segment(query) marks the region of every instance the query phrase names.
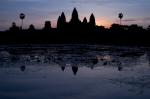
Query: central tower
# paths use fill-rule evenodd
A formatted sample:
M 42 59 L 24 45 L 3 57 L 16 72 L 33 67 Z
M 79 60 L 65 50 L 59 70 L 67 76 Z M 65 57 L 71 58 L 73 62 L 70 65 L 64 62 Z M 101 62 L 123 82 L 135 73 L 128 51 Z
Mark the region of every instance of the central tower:
M 77 10 L 75 9 L 77 8 L 74 8 L 72 13 L 72 17 L 70 23 L 75 24 L 80 22 Z

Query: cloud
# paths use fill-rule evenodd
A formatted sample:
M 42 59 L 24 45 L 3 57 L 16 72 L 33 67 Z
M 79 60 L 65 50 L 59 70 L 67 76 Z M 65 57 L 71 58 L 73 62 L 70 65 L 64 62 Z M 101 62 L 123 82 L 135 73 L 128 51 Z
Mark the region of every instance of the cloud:
M 131 0 L 73 0 L 70 2 L 75 3 L 82 3 L 87 4 L 85 3 L 89 3 L 93 4 L 91 3 L 99 5 L 114 4 L 125 4 L 134 3 L 138 3 L 138 0 L 135 1 Z
M 15 2 L 37 2 L 42 1 L 40 0 L 2 0 L 2 1 Z M 45 0 L 42 0 L 43 1 Z
M 129 22 L 138 21 L 135 19 L 124 19 L 126 20 L 121 20 L 125 22 Z
M 141 19 L 144 21 L 150 21 L 150 17 L 146 17 L 146 18 Z
M 129 19 L 125 19 L 121 21 L 128 22 L 143 22 L 148 21 L 149 22 L 150 21 L 150 17 L 146 17 L 144 18 L 140 18 L 132 19 L 134 18 Z

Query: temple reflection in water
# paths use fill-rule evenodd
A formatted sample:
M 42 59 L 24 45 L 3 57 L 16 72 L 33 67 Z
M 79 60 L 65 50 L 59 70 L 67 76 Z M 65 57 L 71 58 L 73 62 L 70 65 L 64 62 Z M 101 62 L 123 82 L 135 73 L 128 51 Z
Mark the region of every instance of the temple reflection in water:
M 0 99 L 9 99 L 9 97 L 17 99 L 21 98 L 20 93 L 26 93 L 24 97 L 25 98 L 29 98 L 33 97 L 37 99 L 40 97 L 45 97 L 45 99 L 49 99 L 49 97 L 55 97 L 52 99 L 69 99 L 76 96 L 76 99 L 91 99 L 88 97 L 93 97 L 97 99 L 100 97 L 104 97 L 105 99 L 116 99 L 116 97 L 122 97 L 122 99 L 129 99 L 133 98 L 138 99 L 149 99 L 150 87 L 150 56 L 150 52 L 149 48 L 143 47 L 129 47 L 111 46 L 89 45 L 51 45 L 43 46 L 36 45 L 28 47 L 12 46 L 5 48 L 4 46 L 0 48 L 0 82 L 1 80 L 0 89 Z M 106 93 L 114 94 L 110 98 Z M 40 92 L 42 94 L 36 94 Z M 29 93 L 26 92 L 28 89 Z

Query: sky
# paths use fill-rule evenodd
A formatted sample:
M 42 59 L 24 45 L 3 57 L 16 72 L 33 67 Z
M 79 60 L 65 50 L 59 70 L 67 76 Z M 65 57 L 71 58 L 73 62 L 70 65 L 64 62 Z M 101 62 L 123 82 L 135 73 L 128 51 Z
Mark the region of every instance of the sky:
M 51 21 L 52 25 L 52 27 L 56 27 L 57 20 L 62 11 L 63 12 L 64 12 L 68 21 L 70 20 L 73 8 L 76 7 L 78 11 L 79 17 L 82 21 L 85 16 L 89 21 L 89 16 L 90 16 L 92 12 L 95 16 L 97 25 L 102 25 L 106 27 L 110 27 L 112 23 L 119 23 L 118 14 L 120 12 L 124 14 L 124 16 L 122 20 L 122 24 L 127 25 L 133 24 L 137 24 L 146 27 L 150 24 L 150 0 L 0 0 L 0 30 L 7 30 L 11 26 L 12 22 L 17 22 L 15 23 L 19 26 L 21 25 L 21 21 L 19 17 L 19 13 L 23 13 L 27 16 L 24 20 L 24 28 L 28 28 L 30 24 L 34 24 L 35 28 L 39 29 L 43 27 L 45 21 Z

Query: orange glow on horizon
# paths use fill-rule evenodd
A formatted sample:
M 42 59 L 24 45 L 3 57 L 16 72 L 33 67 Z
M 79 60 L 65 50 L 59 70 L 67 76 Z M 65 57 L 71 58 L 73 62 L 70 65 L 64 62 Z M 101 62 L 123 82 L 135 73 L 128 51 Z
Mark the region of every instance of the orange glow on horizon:
M 96 24 L 99 26 L 104 26 L 106 28 L 110 28 L 111 24 L 112 26 L 112 21 L 105 18 L 99 17 L 101 18 L 96 18 Z M 40 20 L 37 21 L 33 24 L 38 26 L 36 27 L 39 28 L 39 29 L 44 27 L 44 22 L 46 21 L 42 20 L 38 21 Z M 57 19 L 53 19 L 52 21 L 51 19 L 51 25 L 53 28 L 57 28 Z M 81 19 L 83 20 L 82 17 Z M 68 22 L 68 21 L 67 20 L 67 22 Z
M 111 26 L 112 22 L 109 20 L 105 18 L 97 18 L 96 20 L 96 24 L 99 26 L 104 26 L 105 28 L 109 28 Z
M 96 24 L 99 26 L 104 26 L 106 28 L 111 28 L 109 27 L 113 24 L 112 23 L 111 21 L 104 18 L 98 18 L 100 19 L 96 19 Z M 52 27 L 55 28 L 57 27 L 57 22 L 58 21 L 54 20 L 50 22 L 52 22 Z

